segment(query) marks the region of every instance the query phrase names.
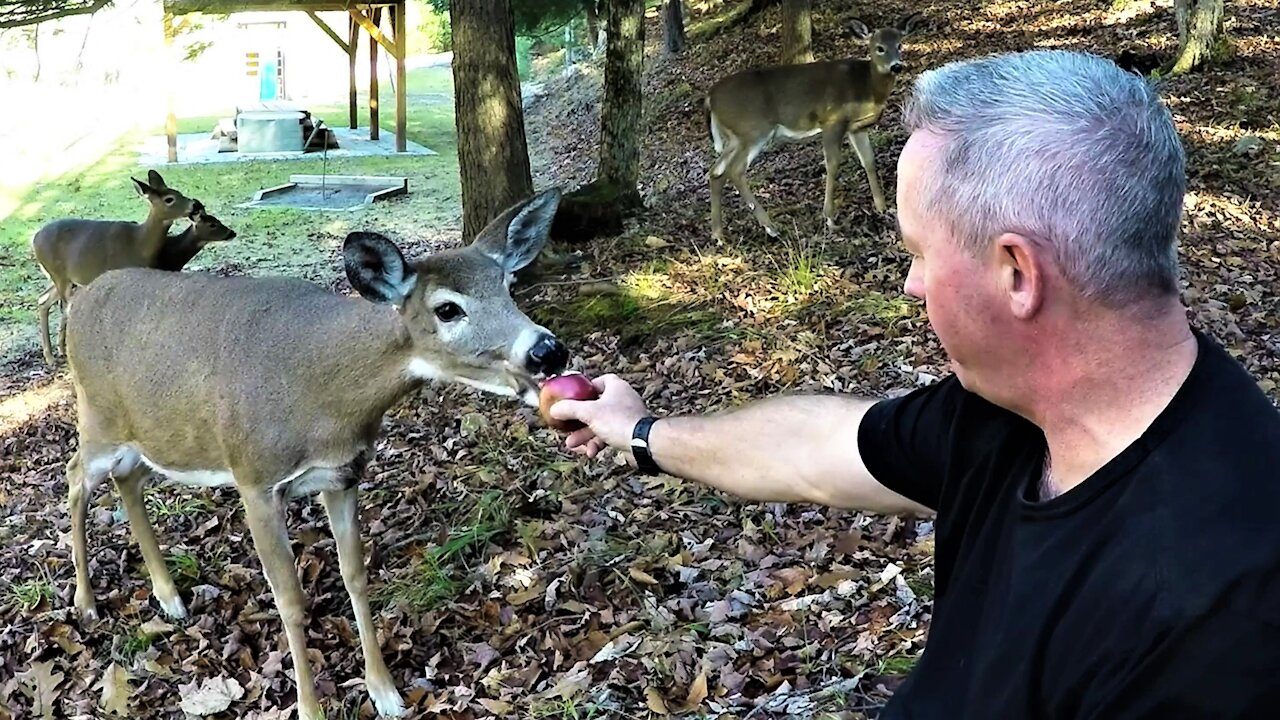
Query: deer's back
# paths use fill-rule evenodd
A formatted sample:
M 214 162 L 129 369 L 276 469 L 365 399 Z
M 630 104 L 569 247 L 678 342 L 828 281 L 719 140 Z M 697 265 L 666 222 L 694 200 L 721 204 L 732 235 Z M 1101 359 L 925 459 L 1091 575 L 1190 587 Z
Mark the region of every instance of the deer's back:
M 712 102 L 719 110 L 717 117 L 729 130 L 746 133 L 762 132 L 780 125 L 797 131 L 821 128 L 845 116 L 865 88 L 871 87 L 869 67 L 865 62 L 844 59 L 796 65 L 779 65 L 745 70 L 726 77 L 716 84 L 709 93 Z
M 33 252 L 37 261 L 51 274 L 85 286 L 106 270 L 144 265 L 147 260 L 140 242 L 143 226 L 131 221 L 93 220 L 67 218 L 50 222 L 37 231 L 32 240 Z
M 225 469 L 251 456 L 258 467 L 268 462 L 284 463 L 270 471 L 283 474 L 291 464 L 348 449 L 326 447 L 364 403 L 352 398 L 377 370 L 379 352 L 390 352 L 377 344 L 394 318 L 368 302 L 341 297 L 317 285 L 293 278 L 223 277 L 143 269 L 109 271 L 74 295 L 68 315 L 68 360 L 74 376 L 82 415 L 88 415 L 102 442 L 137 444 L 149 458 L 169 468 L 210 470 Z

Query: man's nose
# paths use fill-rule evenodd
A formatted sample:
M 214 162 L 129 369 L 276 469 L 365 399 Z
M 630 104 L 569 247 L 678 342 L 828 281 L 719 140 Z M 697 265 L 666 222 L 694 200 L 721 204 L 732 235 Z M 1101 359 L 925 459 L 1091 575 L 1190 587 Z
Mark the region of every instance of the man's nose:
M 563 371 L 567 365 L 569 358 L 568 348 L 557 338 L 553 336 L 544 336 L 530 348 L 528 355 L 528 364 L 530 372 L 537 374 L 553 375 Z
M 922 277 L 922 273 L 918 270 L 917 261 L 913 260 L 904 283 L 904 293 L 912 297 L 923 300 L 925 296 L 925 290 Z

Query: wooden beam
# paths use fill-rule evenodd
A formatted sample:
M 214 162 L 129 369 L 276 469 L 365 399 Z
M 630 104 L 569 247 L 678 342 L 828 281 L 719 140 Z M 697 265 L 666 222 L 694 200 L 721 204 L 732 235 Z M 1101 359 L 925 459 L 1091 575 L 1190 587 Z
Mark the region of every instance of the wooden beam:
M 394 44 L 381 31 L 376 20 L 372 20 L 357 8 L 350 8 L 349 11 L 352 16 L 362 27 L 366 29 L 376 42 L 384 48 L 394 57 L 396 56 L 396 50 Z M 381 8 L 374 8 L 375 17 L 380 16 Z
M 165 55 L 163 63 L 166 73 L 169 77 L 169 81 L 165 83 L 167 89 L 166 93 L 167 111 L 166 117 L 167 161 L 172 163 L 177 161 L 177 133 L 174 94 L 174 81 L 176 59 L 173 52 L 174 34 L 173 14 L 166 12 L 163 16 L 163 24 Z
M 313 11 L 307 9 L 306 13 L 315 23 L 318 26 L 342 48 L 343 52 L 349 54 L 350 50 L 348 43 L 340 38 L 332 28 Z
M 392 29 L 397 50 L 394 55 L 396 64 L 396 80 L 395 84 L 396 104 L 396 152 L 405 152 L 407 148 L 406 122 L 407 118 L 406 70 L 407 44 L 407 28 L 406 7 L 404 2 L 399 2 L 392 9 Z
M 358 127 L 358 99 L 356 73 L 358 43 L 360 34 L 360 28 L 354 18 L 349 18 L 349 128 L 353 130 Z
M 379 91 L 378 64 L 378 54 L 379 44 L 371 42 L 369 58 L 370 66 L 369 85 L 370 89 L 369 96 L 370 126 L 369 137 L 371 141 L 378 141 L 380 136 L 379 109 L 380 95 Z M 380 32 L 377 28 L 381 20 L 381 8 L 374 8 L 372 23 L 375 31 Z M 353 9 L 352 13 L 359 12 Z

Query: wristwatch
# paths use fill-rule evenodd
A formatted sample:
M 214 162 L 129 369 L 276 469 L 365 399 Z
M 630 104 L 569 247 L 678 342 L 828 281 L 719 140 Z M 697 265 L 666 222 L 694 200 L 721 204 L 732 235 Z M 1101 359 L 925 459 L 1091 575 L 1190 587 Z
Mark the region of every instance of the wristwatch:
M 649 435 L 652 425 L 656 422 L 656 418 L 647 416 L 640 419 L 634 427 L 630 444 L 631 451 L 636 461 L 638 470 L 643 474 L 654 476 L 662 472 L 655 462 L 649 448 Z

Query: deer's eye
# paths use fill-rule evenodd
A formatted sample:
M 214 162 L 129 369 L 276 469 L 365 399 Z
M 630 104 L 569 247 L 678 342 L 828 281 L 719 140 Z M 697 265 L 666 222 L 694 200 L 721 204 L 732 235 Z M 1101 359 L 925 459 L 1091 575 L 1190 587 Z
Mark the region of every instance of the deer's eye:
M 172 196 L 167 196 L 163 199 L 166 205 L 171 205 L 175 202 L 175 198 Z
M 877 46 L 876 51 L 879 54 L 884 54 L 886 51 L 884 45 L 881 45 Z
M 465 314 L 461 307 L 455 303 L 451 302 L 444 302 L 434 308 L 435 315 L 443 322 L 453 322 L 462 318 Z

